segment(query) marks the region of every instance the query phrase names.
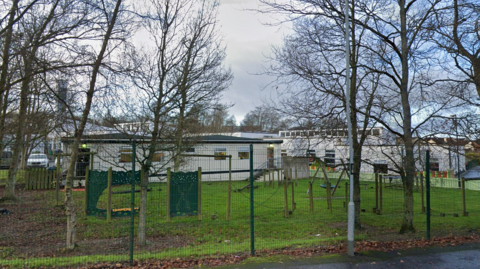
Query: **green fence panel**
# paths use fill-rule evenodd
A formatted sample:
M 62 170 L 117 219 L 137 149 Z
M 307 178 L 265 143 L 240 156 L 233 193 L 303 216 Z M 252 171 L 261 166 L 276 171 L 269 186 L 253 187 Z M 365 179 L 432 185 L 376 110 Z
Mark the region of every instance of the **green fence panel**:
M 87 215 L 106 216 L 106 209 L 97 208 L 97 204 L 99 199 L 103 192 L 108 186 L 108 171 L 97 171 L 93 170 L 89 172 L 88 186 L 87 205 Z M 128 184 L 131 184 L 131 172 L 119 171 L 112 171 L 112 186 L 116 186 Z M 135 171 L 135 180 L 136 184 L 140 184 L 140 179 L 141 171 Z M 112 212 L 112 216 L 126 215 L 131 214 L 128 212 Z
M 198 172 L 196 171 L 194 172 L 182 172 L 172 173 L 171 180 L 170 209 L 169 216 L 179 216 L 198 215 Z

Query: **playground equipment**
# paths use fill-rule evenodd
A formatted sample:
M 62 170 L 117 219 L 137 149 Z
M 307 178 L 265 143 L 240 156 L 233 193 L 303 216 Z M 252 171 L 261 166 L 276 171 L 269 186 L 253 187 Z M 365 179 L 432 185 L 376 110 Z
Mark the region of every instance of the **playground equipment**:
M 85 180 L 85 214 L 88 216 L 93 216 L 106 217 L 108 222 L 113 217 L 117 217 L 130 216 L 131 212 L 130 208 L 112 209 L 112 187 L 122 185 L 131 184 L 131 177 L 132 179 L 131 171 L 112 171 L 112 167 L 107 171 L 96 171 L 94 170 L 90 171 L 87 166 Z M 106 209 L 97 208 L 98 201 L 100 197 L 105 189 L 107 189 L 108 200 Z M 135 171 L 135 183 L 139 185 L 141 181 L 142 171 Z M 137 207 L 134 213 L 138 212 Z

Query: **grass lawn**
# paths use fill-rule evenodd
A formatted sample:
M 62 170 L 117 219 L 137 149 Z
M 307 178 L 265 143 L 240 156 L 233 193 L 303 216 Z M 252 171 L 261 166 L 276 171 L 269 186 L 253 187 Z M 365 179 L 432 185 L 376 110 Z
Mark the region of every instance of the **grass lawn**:
M 249 188 L 239 191 L 247 182 L 232 182 L 231 221 L 226 221 L 227 182 L 202 182 L 202 206 L 203 220 L 199 221 L 196 216 L 173 217 L 170 223 L 166 221 L 166 183 L 149 183 L 147 222 L 147 246 L 135 248 L 135 259 L 187 257 L 205 255 L 216 255 L 248 252 L 250 248 L 250 203 Z M 23 191 L 21 202 L 28 204 L 17 208 L 29 213 L 26 218 L 41 228 L 37 232 L 29 231 L 30 244 L 22 244 L 20 239 L 13 240 L 11 235 L 0 236 L 0 263 L 23 267 L 27 262 L 31 266 L 67 264 L 80 264 L 88 262 L 128 260 L 129 217 L 114 218 L 110 224 L 103 218 L 84 215 L 84 192 L 74 192 L 78 215 L 77 232 L 78 248 L 72 252 L 63 251 L 65 231 L 65 218 L 62 209 L 55 207 L 55 191 Z M 294 186 L 294 199 L 296 208 L 288 218 L 284 218 L 284 186 L 264 184 L 262 180 L 256 182 L 254 192 L 255 250 L 263 250 L 304 247 L 342 243 L 346 241 L 347 215 L 344 205 L 346 181 L 341 181 L 332 200 L 332 208 L 327 210 L 326 189 L 320 187 L 324 180 L 316 179 L 314 183 L 314 212 L 310 212 L 308 189 L 309 179 L 299 179 Z M 364 229 L 356 231 L 356 240 L 396 240 L 426 237 L 426 218 L 421 209 L 421 195 L 419 189 L 414 192 L 414 219 L 417 234 L 398 235 L 403 209 L 403 190 L 394 184 L 383 187 L 383 210 L 381 216 L 372 212 L 375 202 L 375 184 L 371 181 L 361 181 L 361 219 Z M 477 231 L 480 220 L 480 197 L 478 191 L 466 190 L 468 218 L 462 216 L 461 193 L 459 189 L 433 187 L 431 192 L 432 212 L 432 236 L 462 235 Z M 113 208 L 130 208 L 130 193 L 113 195 Z M 98 203 L 98 208 L 106 208 L 107 196 L 104 191 Z M 291 184 L 288 188 L 288 208 L 292 210 Z M 131 186 L 118 186 L 113 191 L 129 190 Z M 140 200 L 139 193 L 135 195 L 135 207 L 139 206 Z M 11 222 L 27 222 L 12 217 Z M 135 231 L 139 219 L 135 216 Z M 27 203 L 33 197 L 35 202 Z M 31 243 L 39 239 L 38 244 Z M 34 210 L 33 205 L 40 207 Z

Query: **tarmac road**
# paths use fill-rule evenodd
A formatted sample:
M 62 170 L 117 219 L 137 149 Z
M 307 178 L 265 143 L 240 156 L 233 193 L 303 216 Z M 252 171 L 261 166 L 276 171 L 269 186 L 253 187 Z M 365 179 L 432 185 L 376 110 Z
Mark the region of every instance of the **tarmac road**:
M 299 269 L 347 269 L 382 268 L 391 269 L 395 268 L 406 269 L 426 269 L 433 268 L 437 269 L 444 268 L 448 269 L 452 268 L 465 269 L 475 268 L 480 269 L 480 244 L 471 244 L 452 247 L 433 247 L 418 249 L 412 249 L 403 251 L 385 252 L 377 252 L 359 253 L 354 257 L 350 257 L 345 254 L 299 259 L 293 259 L 267 263 L 248 264 L 231 266 L 226 268 L 248 269 L 261 268 L 269 269 L 276 268 L 282 269 L 286 268 Z

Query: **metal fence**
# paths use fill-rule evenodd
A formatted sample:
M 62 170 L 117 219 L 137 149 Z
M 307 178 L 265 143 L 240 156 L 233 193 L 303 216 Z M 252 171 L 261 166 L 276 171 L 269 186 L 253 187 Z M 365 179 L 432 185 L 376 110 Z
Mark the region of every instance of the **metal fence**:
M 73 195 L 77 214 L 76 237 L 77 247 L 71 251 L 66 251 L 65 208 L 56 201 L 57 189 L 32 189 L 23 187 L 26 179 L 19 178 L 18 201 L 0 204 L 5 215 L 0 215 L 0 265 L 14 267 L 82 266 L 102 262 L 112 263 L 156 259 L 167 259 L 187 257 L 258 254 L 289 248 L 321 248 L 345 243 L 347 234 L 348 177 L 340 170 L 327 169 L 318 173 L 308 167 L 308 158 L 268 158 L 268 145 L 220 145 L 189 150 L 174 162 L 167 151 L 155 151 L 153 167 L 147 174 L 146 196 L 142 199 L 140 175 L 133 176 L 134 183 L 130 180 L 134 155 L 138 158 L 135 167 L 137 172 L 141 169 L 142 145 L 135 147 L 129 142 L 113 142 L 108 145 L 99 145 L 84 149 L 77 162 Z M 373 174 L 362 174 L 360 219 L 364 229 L 356 231 L 356 240 L 396 240 L 425 237 L 427 232 L 425 208 L 426 186 L 424 179 L 418 177 L 414 190 L 414 223 L 417 230 L 416 234 L 398 235 L 403 215 L 403 186 L 398 178 Z M 454 186 L 458 179 L 443 178 L 439 182 L 432 180 L 431 190 L 432 236 L 462 235 L 477 232 L 480 215 L 479 183 L 469 182 L 464 197 L 460 188 Z M 63 179 L 69 160 L 68 151 L 58 156 L 57 178 Z M 143 202 L 146 206 L 146 219 L 142 224 L 139 215 Z M 146 244 L 141 244 L 139 232 L 144 224 Z M 63 200 L 63 188 L 57 190 Z M 469 216 L 465 216 L 464 200 Z M 133 230 L 133 242 L 130 236 Z

